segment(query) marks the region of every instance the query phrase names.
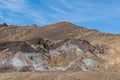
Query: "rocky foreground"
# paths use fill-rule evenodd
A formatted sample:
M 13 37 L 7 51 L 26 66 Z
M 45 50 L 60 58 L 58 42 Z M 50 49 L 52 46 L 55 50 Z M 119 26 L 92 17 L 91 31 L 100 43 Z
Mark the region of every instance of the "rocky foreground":
M 29 26 L 19 27 L 21 26 L 8 25 L 5 23 L 0 25 L 0 72 L 33 72 L 38 71 L 36 72 L 46 71 L 50 72 L 57 71 L 64 71 L 71 75 L 72 74 L 67 71 L 77 72 L 74 74 L 78 74 L 77 73 L 84 75 L 85 74 L 78 71 L 87 71 L 104 72 L 108 71 L 113 72 L 120 72 L 120 42 L 119 44 L 120 35 L 118 34 L 114 34 L 102 33 L 96 30 L 92 30 L 82 27 L 66 22 L 62 22 L 60 23 L 53 24 L 49 25 L 46 25 L 42 27 L 39 27 L 35 25 Z M 103 73 L 96 74 L 91 72 L 90 75 L 94 74 L 94 75 L 98 76 L 102 74 Z M 113 74 L 114 73 L 110 73 L 108 74 L 104 73 L 103 77 Z M 72 79 L 75 80 L 81 80 L 79 79 Z M 111 79 L 113 78 L 109 79 L 107 80 L 113 80 Z M 61 78 L 61 80 L 65 80 L 63 79 Z M 93 80 L 95 79 L 90 78 Z M 60 72 L 56 73 L 59 74 L 59 73 Z M 47 72 L 46 75 L 48 74 Z M 28 80 L 30 79 L 25 79 Z

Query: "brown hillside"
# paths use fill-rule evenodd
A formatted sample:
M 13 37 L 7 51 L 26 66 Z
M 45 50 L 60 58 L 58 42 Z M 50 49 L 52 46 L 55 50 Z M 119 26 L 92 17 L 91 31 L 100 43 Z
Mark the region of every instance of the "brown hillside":
M 89 41 L 92 44 L 100 44 L 111 45 L 116 46 L 120 45 L 120 44 L 117 43 L 120 41 L 120 35 L 114 34 L 103 33 L 93 29 L 89 29 L 79 26 L 73 24 L 68 22 L 61 22 L 59 23 L 58 23 L 47 25 L 41 27 L 37 27 L 33 25 L 31 26 L 20 27 L 16 26 L 7 26 L 7 27 L 3 25 L 1 25 L 0 30 L 0 41 L 14 41 L 23 40 L 27 40 L 35 38 L 40 38 L 40 37 L 53 40 L 60 40 L 68 38 L 75 38 Z

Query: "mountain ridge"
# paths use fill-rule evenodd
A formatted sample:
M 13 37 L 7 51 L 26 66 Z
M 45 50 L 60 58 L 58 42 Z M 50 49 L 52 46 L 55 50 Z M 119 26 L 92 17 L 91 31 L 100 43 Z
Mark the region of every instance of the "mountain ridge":
M 8 24 L 8 27 L 0 27 L 0 33 L 1 33 L 0 37 L 0 41 L 12 41 L 21 40 L 19 41 L 28 40 L 34 38 L 39 38 L 39 37 L 55 40 L 63 39 L 68 38 L 75 38 L 80 39 L 78 38 L 85 40 L 87 40 L 91 42 L 94 44 L 95 43 L 95 44 L 99 44 L 99 42 L 93 42 L 92 41 L 98 38 L 98 40 L 103 39 L 105 39 L 100 41 L 103 42 L 106 40 L 108 40 L 120 37 L 120 35 L 117 34 L 103 33 L 97 30 L 93 29 L 87 29 L 87 28 L 75 25 L 69 22 L 60 22 L 58 23 L 52 24 L 39 27 L 35 25 L 27 26 L 23 27 L 15 26 L 9 26 Z

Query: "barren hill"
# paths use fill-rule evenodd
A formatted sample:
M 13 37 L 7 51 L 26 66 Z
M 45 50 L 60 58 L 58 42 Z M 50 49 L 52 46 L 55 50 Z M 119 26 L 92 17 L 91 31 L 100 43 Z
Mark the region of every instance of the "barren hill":
M 61 40 L 69 38 L 76 39 L 86 40 L 90 42 L 91 44 L 95 45 L 97 44 L 108 45 L 118 48 L 120 44 L 119 42 L 120 40 L 120 35 L 118 34 L 112 34 L 99 32 L 98 30 L 92 29 L 88 29 L 84 27 L 78 26 L 68 22 L 60 22 L 58 23 L 52 24 L 39 27 L 38 27 L 34 25 L 21 27 L 22 26 L 17 26 L 9 25 L 9 26 L 5 23 L 0 26 L 0 41 L 21 41 L 28 40 L 36 38 L 43 38 L 53 40 Z
M 4 23 L 0 25 L 0 70 L 1 72 L 22 71 L 69 71 L 119 71 L 120 65 L 119 66 L 120 61 L 119 56 L 120 58 L 120 45 L 119 40 L 120 42 L 120 36 L 119 34 L 115 34 L 103 33 L 97 30 L 93 29 L 88 29 L 84 27 L 78 26 L 68 22 L 61 22 L 57 23 L 43 26 L 40 27 L 35 25 L 27 26 L 20 26 L 8 25 Z
M 2 25 L 1 24 L 0 31 L 0 40 L 4 40 L 5 41 L 10 40 L 8 41 L 24 40 L 28 40 L 34 38 L 40 38 L 40 37 L 49 39 L 56 40 L 70 38 L 74 38 L 86 40 L 90 40 L 89 41 L 97 44 L 98 43 L 104 43 L 108 42 L 108 43 L 116 40 L 119 39 L 120 35 L 118 35 L 106 33 L 99 32 L 98 30 L 92 29 L 88 29 L 84 27 L 78 26 L 68 22 L 61 22 L 53 24 L 52 24 L 39 27 L 33 26 L 35 25 L 29 26 L 20 27 L 18 26 L 6 26 L 4 25 L 5 23 Z

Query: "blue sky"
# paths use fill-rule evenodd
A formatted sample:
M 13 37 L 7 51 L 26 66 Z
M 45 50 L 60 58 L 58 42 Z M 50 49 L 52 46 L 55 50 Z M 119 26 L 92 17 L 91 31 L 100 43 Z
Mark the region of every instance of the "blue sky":
M 97 29 L 103 32 L 116 33 L 120 33 L 120 0 L 0 0 L 0 23 L 1 23 L 5 22 L 9 24 L 20 25 L 27 25 L 36 24 L 40 26 L 48 24 L 56 23 L 57 22 L 66 21 L 71 22 L 75 24 L 80 26 L 84 26 L 88 28 Z

